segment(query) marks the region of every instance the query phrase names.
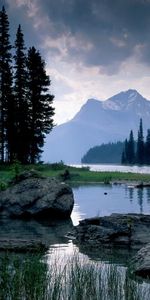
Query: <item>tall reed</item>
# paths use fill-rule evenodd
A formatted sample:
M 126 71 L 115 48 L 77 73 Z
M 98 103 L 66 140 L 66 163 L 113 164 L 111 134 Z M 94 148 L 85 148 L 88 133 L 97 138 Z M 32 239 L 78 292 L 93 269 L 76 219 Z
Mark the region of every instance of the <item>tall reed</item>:
M 100 262 L 94 263 L 75 254 L 72 258 L 48 258 L 48 261 L 40 255 L 29 255 L 23 256 L 17 255 L 11 256 L 6 255 L 0 258 L 0 299 L 3 300 L 86 300 L 150 300 L 150 285 L 145 283 L 139 282 L 134 278 L 130 276 L 129 272 L 125 268 L 110 264 L 105 264 Z

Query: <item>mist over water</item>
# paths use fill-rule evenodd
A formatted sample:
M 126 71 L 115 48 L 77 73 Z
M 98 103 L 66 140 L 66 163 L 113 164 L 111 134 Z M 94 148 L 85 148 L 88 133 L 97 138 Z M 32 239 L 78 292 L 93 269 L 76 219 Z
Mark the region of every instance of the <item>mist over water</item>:
M 135 166 L 137 165 L 131 166 L 118 165 L 112 164 L 78 164 L 73 166 L 80 167 L 89 167 L 91 171 L 107 171 L 111 172 L 115 171 L 120 172 L 124 172 L 139 173 L 150 174 L 150 166 Z

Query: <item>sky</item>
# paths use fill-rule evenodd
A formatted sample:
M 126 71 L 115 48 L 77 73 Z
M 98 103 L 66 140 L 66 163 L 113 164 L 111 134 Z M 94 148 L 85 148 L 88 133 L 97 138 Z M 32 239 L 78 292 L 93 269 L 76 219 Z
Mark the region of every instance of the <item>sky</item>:
M 14 41 L 18 24 L 21 24 L 24 35 L 26 46 L 35 46 L 40 52 L 46 63 L 46 68 L 51 80 L 51 93 L 55 95 L 54 104 L 56 110 L 55 117 L 55 123 L 58 124 L 65 122 L 72 118 L 84 103 L 90 98 L 104 100 L 122 91 L 130 89 L 135 89 L 146 98 L 150 100 L 150 0 L 0 0 L 1 5 L 5 5 L 6 10 L 9 17 L 11 37 Z

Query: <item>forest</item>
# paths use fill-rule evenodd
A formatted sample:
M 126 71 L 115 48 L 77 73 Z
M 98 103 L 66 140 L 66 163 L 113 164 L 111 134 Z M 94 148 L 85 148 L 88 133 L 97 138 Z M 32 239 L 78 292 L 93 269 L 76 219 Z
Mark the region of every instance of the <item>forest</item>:
M 81 161 L 83 163 L 95 164 L 102 163 L 121 163 L 121 157 L 124 146 L 124 142 L 119 142 L 119 141 L 115 143 L 109 143 L 96 146 L 88 150 L 86 154 L 83 157 Z
M 133 131 L 131 130 L 129 135 L 129 139 L 126 139 L 124 143 L 124 148 L 122 154 L 121 160 L 122 164 L 128 164 L 135 165 L 133 164 L 142 165 L 150 165 L 150 129 L 147 130 L 147 133 L 146 140 L 144 140 L 143 129 L 143 124 L 142 119 L 141 117 L 140 121 L 137 139 L 137 141 L 134 140 L 134 138 Z
M 54 97 L 49 91 L 51 83 L 49 76 L 46 73 L 46 67 L 45 62 L 41 56 L 40 52 L 33 46 L 28 49 L 25 47 L 24 36 L 20 23 L 18 26 L 14 43 L 10 43 L 11 39 L 9 32 L 9 19 L 5 7 L 2 7 L 0 14 L 0 163 L 11 163 L 16 160 L 20 161 L 23 164 L 33 164 L 40 161 L 42 150 L 44 143 L 45 135 L 51 131 L 54 125 L 53 117 L 54 115 L 53 101 Z
M 140 119 L 139 130 L 138 129 L 137 139 L 134 139 L 134 135 L 132 129 L 130 132 L 128 140 L 127 137 L 124 142 L 120 141 L 117 142 L 104 144 L 96 146 L 88 150 L 86 154 L 83 157 L 81 161 L 83 163 L 95 164 L 102 163 L 118 163 L 130 165 L 135 165 L 133 164 L 142 165 L 150 165 L 150 129 L 147 130 L 147 135 L 145 140 L 144 141 L 143 128 L 143 123 L 142 119 Z

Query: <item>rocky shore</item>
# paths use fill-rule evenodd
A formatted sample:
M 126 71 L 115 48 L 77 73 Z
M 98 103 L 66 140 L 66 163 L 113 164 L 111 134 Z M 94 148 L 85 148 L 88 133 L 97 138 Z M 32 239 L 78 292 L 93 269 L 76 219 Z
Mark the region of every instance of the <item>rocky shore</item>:
M 75 235 L 77 242 L 97 245 L 116 246 L 123 246 L 138 249 L 150 242 L 150 215 L 134 214 L 111 214 L 113 215 L 103 217 L 99 217 L 82 220 L 76 228 L 75 231 Z
M 99 217 L 82 220 L 79 224 L 75 229 L 74 233 L 75 237 L 75 241 L 78 245 L 87 246 L 87 245 L 97 248 L 101 249 L 102 247 L 111 248 L 119 248 L 123 247 L 123 249 L 139 250 L 130 263 L 130 267 L 133 273 L 137 275 L 141 276 L 145 278 L 150 278 L 150 215 L 134 214 L 112 214 L 111 216 Z
M 80 221 L 78 226 L 73 226 L 70 217 L 74 204 L 72 189 L 66 184 L 57 180 L 44 177 L 33 171 L 23 173 L 13 182 L 11 186 L 4 191 L 0 191 L 0 251 L 17 251 L 21 252 L 32 251 L 46 251 L 51 243 L 59 244 L 59 240 L 67 240 L 67 236 L 73 239 L 74 243 L 78 245 L 79 249 L 84 246 L 99 249 L 103 247 L 120 249 L 121 247 L 125 249 L 134 249 L 139 250 L 134 258 L 131 262 L 132 271 L 136 274 L 145 277 L 150 277 L 150 215 L 136 214 L 113 214 L 109 216 L 91 218 Z

